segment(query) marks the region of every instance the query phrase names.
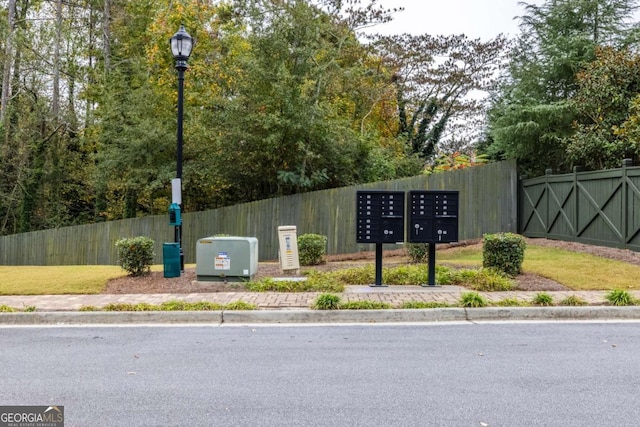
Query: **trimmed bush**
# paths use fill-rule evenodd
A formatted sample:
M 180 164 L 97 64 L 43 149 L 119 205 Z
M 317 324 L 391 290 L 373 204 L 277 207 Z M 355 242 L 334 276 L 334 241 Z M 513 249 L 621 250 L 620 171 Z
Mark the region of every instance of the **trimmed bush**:
M 324 257 L 326 253 L 327 237 L 322 235 L 314 234 L 304 234 L 299 236 L 297 241 L 298 245 L 299 257 L 300 264 L 303 266 L 307 266 L 323 264 L 325 261 Z
M 406 249 L 410 262 L 415 264 L 420 263 L 428 263 L 429 247 L 429 243 L 406 243 Z
M 524 260 L 524 254 L 526 247 L 526 243 L 524 237 L 511 233 L 499 233 L 497 234 L 485 234 L 483 237 L 483 267 L 488 268 L 494 268 L 514 277 L 522 271 L 522 264 Z
M 154 241 L 147 237 L 139 236 L 131 238 L 124 238 L 117 241 L 115 245 L 117 249 L 118 261 L 119 265 L 132 276 L 143 276 L 150 273 L 150 268 L 153 262 L 154 256 Z

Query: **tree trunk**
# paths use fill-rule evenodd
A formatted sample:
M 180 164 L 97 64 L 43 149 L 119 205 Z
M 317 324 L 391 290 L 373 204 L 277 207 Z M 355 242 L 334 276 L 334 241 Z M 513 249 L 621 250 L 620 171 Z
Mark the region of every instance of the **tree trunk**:
M 5 57 L 3 73 L 2 87 L 2 91 L 0 103 L 0 120 L 3 120 L 7 117 L 6 112 L 11 94 L 10 87 L 11 73 L 13 65 L 13 43 L 15 28 L 16 0 L 9 0 L 7 10 L 8 8 L 8 31 L 5 43 Z
M 60 51 L 62 28 L 62 0 L 56 0 L 56 25 L 53 66 L 53 82 L 52 105 L 52 111 L 54 123 L 52 124 L 55 126 L 59 123 L 60 117 L 60 71 Z

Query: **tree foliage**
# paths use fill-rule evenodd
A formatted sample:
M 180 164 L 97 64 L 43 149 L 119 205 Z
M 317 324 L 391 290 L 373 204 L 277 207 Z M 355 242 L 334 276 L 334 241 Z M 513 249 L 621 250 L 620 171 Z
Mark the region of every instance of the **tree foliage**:
M 458 145 L 469 145 L 478 135 L 479 128 L 472 128 L 484 111 L 482 100 L 468 96 L 489 89 L 500 66 L 508 44 L 505 38 L 501 36 L 489 41 L 471 40 L 464 35 L 438 36 L 426 34 L 417 36 L 405 34 L 378 38 L 376 45 L 388 68 L 394 72 L 392 79 L 397 99 L 397 112 L 394 128 L 396 135 L 404 141 L 411 153 L 430 161 L 442 140 L 459 138 Z M 465 133 L 453 126 L 457 119 L 463 119 L 466 127 Z
M 542 173 L 548 167 L 558 170 L 565 170 L 571 167 L 571 159 L 566 153 L 564 141 L 576 131 L 572 123 L 580 120 L 580 113 L 572 99 L 577 95 L 579 88 L 578 74 L 594 59 L 597 47 L 602 45 L 620 49 L 636 41 L 638 33 L 637 25 L 630 25 L 628 20 L 637 6 L 636 0 L 550 0 L 539 6 L 531 4 L 526 5 L 526 14 L 521 19 L 521 34 L 513 51 L 508 71 L 495 94 L 489 116 L 489 134 L 483 148 L 495 158 L 516 158 L 524 170 L 534 175 Z
M 197 41 L 185 78 L 183 205 L 186 212 L 287 194 L 413 175 L 448 141 L 468 142 L 467 135 L 455 128 L 457 118 L 477 117 L 482 108 L 481 102 L 468 100 L 468 95 L 487 88 L 506 44 L 502 37 L 485 43 L 460 36 L 442 37 L 431 35 L 363 39 L 358 31 L 389 20 L 394 11 L 381 7 L 376 0 L 249 0 L 167 2 L 159 0 L 6 0 L 0 17 L 2 84 L 0 108 L 0 234 L 167 212 L 171 197 L 170 179 L 175 175 L 177 82 L 168 40 L 182 23 Z
M 578 88 L 576 96 L 572 100 L 580 118 L 575 123 L 575 133 L 567 139 L 566 150 L 569 158 L 574 164 L 581 165 L 589 169 L 598 169 L 619 167 L 622 158 L 638 158 L 638 141 L 635 137 L 634 114 L 630 114 L 640 91 L 640 56 L 627 50 L 619 51 L 612 48 L 597 48 L 596 59 L 587 65 L 577 76 Z

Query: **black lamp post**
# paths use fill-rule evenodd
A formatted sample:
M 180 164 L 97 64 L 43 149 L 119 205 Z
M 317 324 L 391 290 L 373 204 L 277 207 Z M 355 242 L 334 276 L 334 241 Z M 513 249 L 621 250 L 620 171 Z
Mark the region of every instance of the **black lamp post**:
M 181 25 L 179 31 L 172 36 L 170 40 L 171 50 L 175 61 L 175 67 L 178 72 L 178 94 L 177 117 L 177 170 L 176 177 L 179 181 L 179 193 L 178 204 L 182 206 L 182 174 L 183 152 L 183 101 L 184 79 L 184 73 L 188 67 L 187 62 L 194 45 L 194 40 L 186 31 L 183 24 Z M 175 242 L 179 243 L 180 251 L 180 255 L 181 271 L 184 271 L 184 254 L 182 244 L 182 225 L 180 221 L 180 224 L 175 226 Z

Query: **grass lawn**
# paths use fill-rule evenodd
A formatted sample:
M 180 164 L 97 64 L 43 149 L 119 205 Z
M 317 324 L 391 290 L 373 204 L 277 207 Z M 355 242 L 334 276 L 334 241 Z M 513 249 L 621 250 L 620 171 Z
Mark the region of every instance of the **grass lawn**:
M 118 266 L 0 266 L 0 295 L 29 295 L 52 294 L 96 294 L 101 292 L 109 280 L 127 274 Z
M 523 271 L 533 273 L 554 280 L 574 290 L 603 290 L 622 289 L 633 290 L 640 289 L 640 267 L 614 260 L 606 259 L 583 253 L 574 252 L 553 248 L 528 245 L 526 249 Z M 482 249 L 477 247 L 463 247 L 448 250 L 436 254 L 437 261 L 445 261 L 459 265 L 470 266 L 482 266 Z
M 618 289 L 633 290 L 640 289 L 640 267 L 613 260 L 605 259 L 588 254 L 532 245 L 528 245 L 525 253 L 524 270 L 556 281 L 574 290 L 607 290 Z M 0 295 L 78 294 L 96 294 L 101 292 L 109 280 L 127 274 L 118 266 L 0 266 Z M 449 263 L 461 266 L 478 267 L 482 266 L 482 249 L 478 246 L 456 248 L 440 251 L 436 254 L 437 262 Z M 152 271 L 162 271 L 163 265 L 152 266 Z

